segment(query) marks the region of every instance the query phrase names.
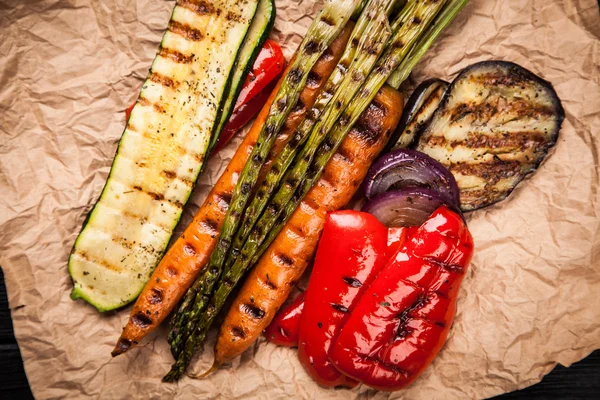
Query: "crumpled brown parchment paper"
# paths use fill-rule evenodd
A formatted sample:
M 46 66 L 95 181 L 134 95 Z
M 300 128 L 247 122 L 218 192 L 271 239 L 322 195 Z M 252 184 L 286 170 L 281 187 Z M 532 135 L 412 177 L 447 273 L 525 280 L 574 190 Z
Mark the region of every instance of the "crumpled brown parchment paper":
M 109 354 L 127 318 L 128 309 L 103 315 L 82 301 L 70 301 L 71 282 L 66 267 L 68 255 L 85 216 L 101 192 L 124 124 L 124 110 L 136 97 L 172 11 L 173 1 L 127 0 L 44 0 L 36 1 L 0 0 L 0 263 L 5 274 L 13 320 L 32 391 L 37 398 L 228 398 L 282 399 L 287 398 L 483 398 L 532 385 L 559 363 L 567 366 L 600 347 L 600 199 L 599 184 L 600 84 L 600 17 L 596 0 L 472 0 L 416 69 L 403 90 L 428 77 L 453 78 L 462 68 L 480 60 L 501 59 L 517 62 L 553 83 L 563 103 L 567 115 L 557 146 L 536 174 L 519 185 L 507 200 L 469 215 L 469 224 L 476 242 L 476 253 L 460 294 L 458 314 L 446 345 L 431 367 L 407 390 L 385 395 L 363 387 L 353 390 L 325 390 L 313 383 L 297 361 L 295 350 L 268 344 L 262 339 L 230 367 L 222 369 L 201 382 L 184 377 L 177 385 L 159 382 L 171 364 L 164 327 L 127 355 L 112 359 Z M 322 1 L 277 0 L 278 16 L 273 36 L 283 45 L 289 58 Z M 179 228 L 186 225 L 239 142 L 239 138 L 223 152 L 214 157 L 199 183 Z M 193 369 L 205 371 L 212 359 L 213 332 Z

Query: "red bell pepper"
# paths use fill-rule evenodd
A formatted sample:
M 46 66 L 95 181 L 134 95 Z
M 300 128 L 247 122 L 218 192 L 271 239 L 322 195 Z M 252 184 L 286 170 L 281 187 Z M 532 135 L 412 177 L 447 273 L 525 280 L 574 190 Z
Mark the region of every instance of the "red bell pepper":
M 388 236 L 387 228 L 370 214 L 350 210 L 328 213 L 318 248 L 313 269 L 305 296 L 305 305 L 300 324 L 298 340 L 298 355 L 303 366 L 316 382 L 324 386 L 355 386 L 358 382 L 349 380 L 329 362 L 328 353 L 331 345 L 345 321 L 352 311 L 358 299 L 387 261 L 386 253 Z
M 300 320 L 304 305 L 305 293 L 301 293 L 294 301 L 279 312 L 265 331 L 265 335 L 267 340 L 278 345 L 290 347 L 296 347 L 298 344 L 298 332 Z M 397 250 L 417 228 L 395 227 L 388 228 L 387 258 L 391 257 Z
M 238 96 L 235 106 L 229 121 L 225 125 L 214 150 L 215 153 L 226 145 L 227 142 L 245 125 L 254 117 L 266 102 L 277 81 L 285 66 L 285 59 L 281 49 L 274 41 L 267 39 L 259 53 Z M 135 103 L 126 109 L 125 117 L 128 121 Z
M 329 353 L 329 359 L 339 371 L 376 389 L 391 391 L 401 389 L 412 383 L 432 361 L 443 346 L 455 314 L 457 294 L 473 251 L 472 237 L 460 216 L 444 206 L 436 210 L 428 220 L 417 230 L 388 263 L 363 295 L 336 338 Z
M 225 125 L 216 144 L 214 152 L 215 153 L 222 149 L 235 134 L 258 113 L 267 100 L 285 66 L 285 59 L 281 49 L 274 41 L 267 39 L 263 46 L 254 63 L 238 96 L 234 110 L 230 119 Z
M 304 306 L 305 293 L 302 293 L 290 304 L 280 312 L 279 312 L 265 331 L 265 336 L 267 340 L 278 345 L 290 347 L 296 347 L 298 344 L 298 334 L 301 316 Z

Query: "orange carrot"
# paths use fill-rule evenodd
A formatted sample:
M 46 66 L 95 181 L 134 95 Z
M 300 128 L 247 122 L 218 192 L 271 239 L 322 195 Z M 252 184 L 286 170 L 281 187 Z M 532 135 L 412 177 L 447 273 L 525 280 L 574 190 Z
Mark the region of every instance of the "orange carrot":
M 221 328 L 216 345 L 214 368 L 238 356 L 250 346 L 270 323 L 278 310 L 287 298 L 314 254 L 325 220 L 326 213 L 344 207 L 350 200 L 358 188 L 375 158 L 383 148 L 397 125 L 402 114 L 403 102 L 401 93 L 387 86 L 381 89 L 373 101 L 349 133 L 327 165 L 321 177 L 304 198 L 294 213 L 270 246 L 250 273 L 232 305 Z
M 281 82 L 276 87 L 235 154 L 192 221 L 181 236 L 166 253 L 144 288 L 133 307 L 129 320 L 112 352 L 116 356 L 125 352 L 138 343 L 158 326 L 175 308 L 187 290 L 191 286 L 207 263 L 216 244 L 238 178 L 255 144 Z M 261 172 L 261 176 L 265 177 L 267 169 L 289 139 L 307 111 L 314 103 L 317 96 L 340 59 L 352 30 L 352 26 L 347 26 L 320 58 L 310 72 L 311 82 L 301 93 L 299 105 L 287 118 L 284 126 L 280 131 L 266 167 Z

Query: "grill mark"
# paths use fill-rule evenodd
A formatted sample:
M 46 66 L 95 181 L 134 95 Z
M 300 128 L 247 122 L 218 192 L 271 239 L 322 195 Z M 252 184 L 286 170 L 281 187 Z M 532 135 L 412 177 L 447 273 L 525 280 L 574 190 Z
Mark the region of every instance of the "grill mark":
M 142 106 L 151 106 L 152 104 L 150 101 L 141 95 L 140 95 L 138 99 L 137 103 Z
M 185 254 L 191 256 L 195 255 L 197 251 L 195 247 L 190 243 L 189 242 L 184 245 L 183 250 Z
M 343 143 L 338 148 L 335 154 L 334 153 L 334 158 L 338 158 L 342 161 L 348 164 L 352 164 L 352 161 L 353 157 L 348 153 L 348 149 L 345 147 Z
M 206 1 L 202 0 L 178 0 L 177 4 L 181 7 L 185 8 L 195 13 L 200 15 L 204 15 L 213 14 L 220 15 L 221 11 L 220 9 L 216 9 L 213 5 Z
M 449 166 L 450 171 L 469 176 L 470 175 L 480 177 L 486 180 L 489 184 L 494 185 L 502 179 L 518 176 L 523 174 L 522 168 L 522 164 L 517 161 L 499 161 L 501 162 L 483 163 L 464 163 L 454 164 Z
M 347 313 L 349 311 L 348 308 L 340 304 L 331 303 L 332 308 L 336 309 L 335 310 L 343 313 Z
M 192 27 L 186 24 L 179 22 L 175 21 L 171 21 L 168 28 L 170 32 L 184 37 L 189 40 L 194 41 L 200 41 L 204 39 L 204 33 L 199 30 Z M 194 57 L 190 57 L 190 63 L 193 58 Z
M 320 87 L 322 78 L 317 72 L 311 70 L 308 74 L 306 84 L 310 89 L 316 89 Z
M 178 51 L 173 49 L 165 48 L 161 46 L 160 50 L 158 55 L 165 58 L 171 59 L 177 63 L 184 64 L 190 64 L 193 60 L 193 55 L 186 55 Z
M 200 225 L 212 236 L 212 235 L 216 235 L 219 233 L 218 228 L 218 222 L 210 218 L 206 218 L 205 220 L 201 221 Z
M 426 139 L 426 143 L 432 146 L 447 146 L 454 148 L 461 146 L 474 149 L 482 149 L 480 148 L 490 149 L 507 148 L 521 151 L 522 152 L 530 148 L 536 149 L 547 146 L 548 142 L 541 132 L 531 131 L 516 132 L 500 134 L 489 136 L 483 132 L 469 133 L 466 139 L 460 140 L 449 141 L 443 136 L 431 136 Z
M 372 146 L 377 143 L 379 136 L 379 132 L 371 129 L 368 125 L 367 119 L 360 118 L 353 127 L 349 133 L 351 135 L 362 142 L 365 142 L 367 145 Z
M 114 266 L 103 259 L 98 259 L 90 257 L 86 252 L 81 251 L 77 250 L 74 254 L 78 255 L 81 258 L 90 263 L 97 264 L 102 266 L 108 269 L 119 272 L 121 269 Z
M 275 256 L 279 264 L 281 264 L 285 266 L 286 267 L 292 267 L 294 264 L 293 259 L 291 258 L 287 255 L 283 253 L 276 253 Z
M 247 335 L 246 334 L 243 329 L 237 326 L 233 326 L 231 329 L 231 335 L 241 339 L 245 339 Z
M 146 328 L 152 324 L 153 322 L 147 315 L 140 311 L 133 316 L 132 316 L 131 320 L 133 324 L 137 326 L 142 328 Z
M 156 288 L 152 288 L 150 296 L 148 300 L 150 304 L 154 305 L 162 303 L 163 299 L 163 294 L 162 290 Z
M 225 212 L 228 210 L 231 200 L 232 197 L 230 193 L 220 193 L 215 196 L 217 198 L 215 199 L 220 210 Z
M 262 319 L 266 315 L 265 311 L 258 307 L 253 305 L 245 303 L 241 305 L 241 311 L 255 319 Z
M 344 277 L 342 278 L 345 283 L 354 288 L 357 288 L 362 286 L 362 282 L 359 280 L 353 277 Z
M 180 83 L 176 82 L 170 78 L 163 75 L 157 72 L 152 71 L 149 78 L 152 81 L 168 88 L 175 89 L 179 84 Z
M 277 288 L 277 286 L 267 277 L 264 282 L 266 286 L 270 288 L 272 290 L 276 290 Z
M 166 170 L 163 170 L 162 173 L 165 177 L 172 180 L 176 178 L 177 176 L 177 174 L 175 172 Z

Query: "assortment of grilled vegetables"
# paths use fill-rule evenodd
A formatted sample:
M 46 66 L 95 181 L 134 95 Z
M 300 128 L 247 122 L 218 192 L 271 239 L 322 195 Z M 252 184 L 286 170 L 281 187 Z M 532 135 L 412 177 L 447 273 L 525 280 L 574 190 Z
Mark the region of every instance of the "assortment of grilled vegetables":
M 555 142 L 565 113 L 551 84 L 515 64 L 499 61 L 483 62 L 467 68 L 450 83 L 435 78 L 419 85 L 405 106 L 398 89 L 427 50 L 469 0 L 326 0 L 289 64 L 264 105 L 235 155 L 180 238 L 163 254 L 197 178 L 224 130 L 219 146 L 231 136 L 230 115 L 238 116 L 239 94 L 256 76 L 249 72 L 273 25 L 275 10 L 274 0 L 178 1 L 148 77 L 127 122 L 107 183 L 76 241 L 68 264 L 74 286 L 72 298 L 83 298 L 102 312 L 122 307 L 137 298 L 128 321 L 114 349 L 113 356 L 129 351 L 174 312 L 168 339 L 175 362 L 164 381 L 179 380 L 228 300 L 232 300 L 216 342 L 214 369 L 245 351 L 271 322 L 299 280 L 318 247 L 323 276 L 311 278 L 312 294 L 293 304 L 294 329 L 286 316 L 274 320 L 295 333 L 296 340 L 277 339 L 279 343 L 300 346 L 300 358 L 307 371 L 323 386 L 354 386 L 360 381 L 381 390 L 396 390 L 413 382 L 441 349 L 452 321 L 459 284 L 473 251 L 472 241 L 461 214 L 501 201 L 525 176 L 536 169 Z M 377 265 L 343 260 L 374 249 L 355 225 L 362 224 L 379 240 Z M 363 182 L 366 201 L 361 212 L 334 212 L 346 206 Z M 372 339 L 362 317 L 374 320 L 382 336 Z M 332 310 L 322 304 L 325 297 L 337 299 Z M 316 314 L 328 319 L 330 327 L 314 321 Z M 454 287 L 445 286 L 442 276 L 457 282 Z M 273 337 L 282 336 L 285 331 L 270 327 Z M 418 323 L 438 326 L 433 334 Z M 404 270 L 398 273 L 400 267 L 423 274 L 421 279 Z M 421 343 L 408 349 L 412 335 Z M 352 238 L 352 249 L 339 245 Z M 332 229 L 320 243 L 322 229 Z M 340 253 L 342 258 L 331 257 L 330 250 Z M 324 271 L 339 262 L 332 274 Z M 455 250 L 445 255 L 449 242 Z

